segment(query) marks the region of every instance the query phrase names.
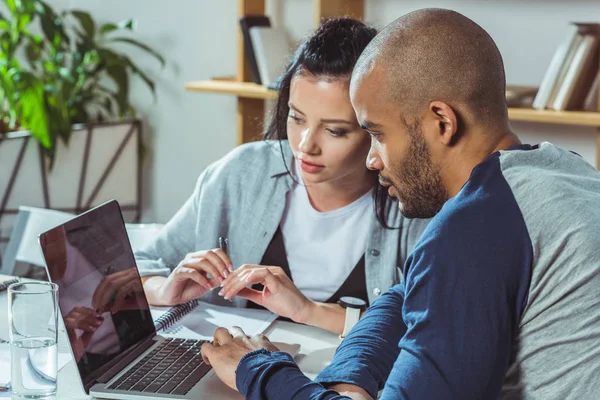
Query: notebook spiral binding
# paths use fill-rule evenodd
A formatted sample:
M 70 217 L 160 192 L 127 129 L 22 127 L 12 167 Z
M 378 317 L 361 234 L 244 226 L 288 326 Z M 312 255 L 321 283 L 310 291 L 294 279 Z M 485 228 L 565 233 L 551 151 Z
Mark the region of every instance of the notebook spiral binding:
M 155 328 L 157 332 L 162 330 L 169 333 L 175 333 L 178 329 L 173 326 L 181 318 L 185 315 L 191 311 L 199 304 L 199 300 L 192 300 L 187 303 L 175 306 L 168 311 L 164 314 L 157 318 L 155 322 Z
M 0 283 L 0 292 L 6 291 L 11 284 L 20 282 L 19 281 L 18 277 L 13 279 Z

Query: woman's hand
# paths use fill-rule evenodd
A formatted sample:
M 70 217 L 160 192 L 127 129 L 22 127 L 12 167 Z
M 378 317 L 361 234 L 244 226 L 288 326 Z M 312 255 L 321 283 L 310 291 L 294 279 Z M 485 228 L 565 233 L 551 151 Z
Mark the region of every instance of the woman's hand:
M 228 276 L 233 269 L 231 261 L 226 253 L 221 249 L 215 249 L 211 250 L 199 251 L 193 253 L 189 253 L 162 283 L 158 288 L 157 297 L 162 305 L 170 306 L 183 303 L 200 297 L 214 288 L 219 286 Z
M 255 265 L 246 264 L 233 272 L 225 281 L 219 294 L 230 301 L 235 295 L 254 302 L 281 316 L 289 318 L 296 322 L 305 323 L 316 304 L 303 295 L 280 267 Z M 247 287 L 253 284 L 261 284 L 265 287 L 261 292 Z

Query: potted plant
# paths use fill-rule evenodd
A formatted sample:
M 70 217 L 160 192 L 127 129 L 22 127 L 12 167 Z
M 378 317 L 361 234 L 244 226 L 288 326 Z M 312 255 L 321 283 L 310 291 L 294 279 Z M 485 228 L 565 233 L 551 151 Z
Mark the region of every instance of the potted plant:
M 134 46 L 148 53 L 164 66 L 164 58 L 146 45 L 126 35 L 135 30 L 135 20 L 129 20 L 118 23 L 97 24 L 89 13 L 77 10 L 57 12 L 42 0 L 0 0 L 4 4 L 5 14 L 0 13 L 0 235 L 6 239 L 7 229 L 2 220 L 8 214 L 15 214 L 19 205 L 54 208 L 72 212 L 80 212 L 108 199 L 115 198 L 121 202 L 125 211 L 133 211 L 132 221 L 140 218 L 140 173 L 141 125 L 130 102 L 129 85 L 131 75 L 140 77 L 154 95 L 155 89 L 153 80 L 125 54 L 117 51 L 115 45 Z

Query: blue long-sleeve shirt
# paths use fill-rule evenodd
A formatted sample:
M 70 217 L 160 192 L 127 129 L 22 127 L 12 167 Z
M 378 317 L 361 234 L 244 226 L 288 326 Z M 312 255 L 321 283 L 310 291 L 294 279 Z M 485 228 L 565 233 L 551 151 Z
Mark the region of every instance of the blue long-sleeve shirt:
M 237 388 L 249 399 L 339 399 L 344 397 L 325 388 L 332 383 L 355 384 L 374 396 L 383 388 L 381 399 L 413 399 L 576 398 L 597 398 L 600 388 L 598 377 L 600 370 L 600 307 L 598 261 L 600 257 L 600 236 L 596 234 L 600 221 L 600 173 L 577 156 L 548 144 L 537 147 L 524 146 L 492 155 L 473 170 L 469 180 L 455 197 L 448 201 L 428 226 L 405 265 L 405 280 L 376 300 L 339 347 L 330 365 L 312 382 L 301 373 L 290 356 L 281 353 L 256 352 L 244 358 L 237 368 Z

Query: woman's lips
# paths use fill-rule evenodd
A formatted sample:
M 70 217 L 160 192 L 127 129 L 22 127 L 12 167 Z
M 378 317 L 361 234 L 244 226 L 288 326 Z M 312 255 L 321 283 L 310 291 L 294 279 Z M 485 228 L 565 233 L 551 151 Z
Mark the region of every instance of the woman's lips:
M 320 172 L 324 167 L 324 166 L 316 164 L 300 159 L 300 165 L 303 171 L 307 172 L 312 174 Z

